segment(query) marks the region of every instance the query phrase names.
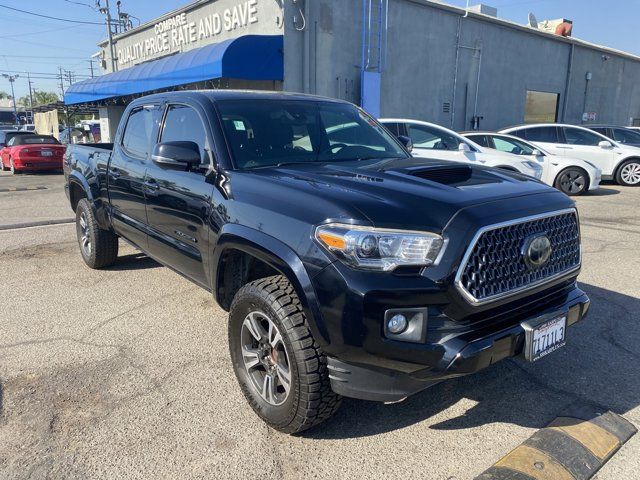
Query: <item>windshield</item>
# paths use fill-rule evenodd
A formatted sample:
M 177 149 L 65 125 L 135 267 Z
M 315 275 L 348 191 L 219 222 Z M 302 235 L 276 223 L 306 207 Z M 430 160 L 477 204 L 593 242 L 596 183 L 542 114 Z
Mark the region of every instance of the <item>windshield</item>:
M 386 130 L 365 113 L 353 105 L 327 102 L 264 100 L 225 100 L 218 103 L 223 123 L 223 127 L 237 167 L 241 169 L 248 169 L 273 166 L 292 163 L 335 162 L 350 160 L 385 158 L 408 158 L 408 155 Z

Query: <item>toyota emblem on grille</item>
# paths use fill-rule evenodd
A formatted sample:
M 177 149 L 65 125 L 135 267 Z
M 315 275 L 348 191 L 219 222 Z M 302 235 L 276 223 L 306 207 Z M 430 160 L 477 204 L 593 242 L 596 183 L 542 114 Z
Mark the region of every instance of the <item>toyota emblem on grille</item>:
M 549 239 L 545 234 L 541 234 L 529 238 L 524 243 L 522 251 L 525 262 L 530 269 L 536 269 L 545 265 L 550 259 L 552 252 L 552 247 Z

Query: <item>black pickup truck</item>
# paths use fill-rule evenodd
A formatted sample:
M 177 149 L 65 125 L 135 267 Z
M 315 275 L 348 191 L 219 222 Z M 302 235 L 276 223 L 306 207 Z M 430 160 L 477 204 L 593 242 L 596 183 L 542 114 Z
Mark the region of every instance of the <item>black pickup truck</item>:
M 535 362 L 572 340 L 567 328 L 585 317 L 590 301 L 575 281 L 581 266 L 580 226 L 574 203 L 567 196 L 531 178 L 512 173 L 461 164 L 416 159 L 374 119 L 352 104 L 325 98 L 293 94 L 222 91 L 180 92 L 151 95 L 134 101 L 127 107 L 112 145 L 69 145 L 65 157 L 66 190 L 77 220 L 77 233 L 82 257 L 90 268 L 108 267 L 117 261 L 119 238 L 211 292 L 221 307 L 229 312 L 228 334 L 232 363 L 241 388 L 253 409 L 271 426 L 287 433 L 299 432 L 326 420 L 337 410 L 341 396 L 395 403 L 442 380 L 476 372 L 502 359 L 519 356 Z

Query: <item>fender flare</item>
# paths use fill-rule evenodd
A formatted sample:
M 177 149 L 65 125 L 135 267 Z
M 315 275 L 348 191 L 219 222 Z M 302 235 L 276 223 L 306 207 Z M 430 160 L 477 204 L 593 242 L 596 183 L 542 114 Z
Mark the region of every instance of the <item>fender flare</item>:
M 309 276 L 301 260 L 294 250 L 276 238 L 254 229 L 236 224 L 225 224 L 221 230 L 212 257 L 212 289 L 215 299 L 219 304 L 218 293 L 218 281 L 222 255 L 230 249 L 238 250 L 249 254 L 266 263 L 287 278 L 292 284 L 299 298 L 314 338 L 322 345 L 326 345 L 331 341 L 321 314 L 317 297 Z
M 71 187 L 74 183 L 81 188 L 90 204 L 93 211 L 94 215 L 97 220 L 100 227 L 107 230 L 111 230 L 111 226 L 104 203 L 95 193 L 92 188 L 87 179 L 77 171 L 71 171 L 68 178 L 67 185 L 70 203 L 71 203 Z

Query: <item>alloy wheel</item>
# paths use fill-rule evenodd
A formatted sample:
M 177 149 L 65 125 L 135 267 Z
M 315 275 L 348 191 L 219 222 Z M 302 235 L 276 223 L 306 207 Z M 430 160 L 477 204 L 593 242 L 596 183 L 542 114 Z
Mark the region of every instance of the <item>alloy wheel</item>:
M 275 406 L 281 405 L 288 399 L 291 388 L 291 372 L 289 356 L 281 334 L 275 323 L 265 314 L 258 311 L 248 313 L 243 322 L 241 333 L 241 340 L 242 356 L 245 368 L 253 386 L 259 395 L 268 403 Z
M 629 163 L 622 168 L 620 175 L 624 182 L 628 185 L 635 185 L 640 183 L 640 163 Z
M 575 170 L 571 170 L 564 173 L 561 177 L 559 182 L 561 189 L 564 193 L 573 194 L 577 194 L 581 192 L 585 189 L 586 185 L 586 180 L 585 176 L 581 173 Z
M 83 211 L 80 215 L 79 221 L 80 233 L 80 244 L 84 254 L 88 257 L 92 256 L 91 255 L 92 249 L 92 245 L 89 224 L 86 212 Z

